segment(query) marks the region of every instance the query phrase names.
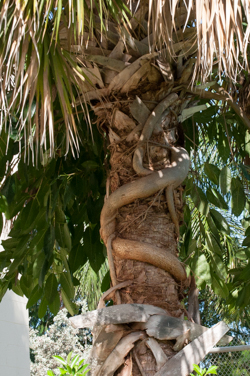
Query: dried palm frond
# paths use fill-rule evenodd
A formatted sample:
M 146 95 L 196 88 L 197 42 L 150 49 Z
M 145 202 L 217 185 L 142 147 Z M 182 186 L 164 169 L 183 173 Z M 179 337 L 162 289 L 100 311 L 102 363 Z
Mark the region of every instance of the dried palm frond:
M 175 42 L 182 41 L 183 47 L 190 41 L 196 39 L 197 50 L 196 59 L 193 76 L 193 81 L 199 77 L 203 83 L 211 73 L 216 63 L 218 72 L 227 76 L 234 81 L 238 73 L 243 67 L 247 68 L 247 48 L 249 40 L 250 30 L 250 7 L 249 0 L 153 0 L 149 0 L 149 18 L 148 25 L 153 34 L 154 47 L 162 48 L 163 44 L 167 46 L 172 56 L 175 57 L 175 51 L 174 46 Z
M 120 0 L 110 1 L 66 0 L 5 0 L 0 3 L 0 35 L 1 39 L 0 50 L 0 108 L 1 116 L 0 131 L 4 123 L 11 135 L 13 123 L 13 115 L 18 119 L 15 125 L 19 133 L 20 139 L 24 136 L 25 150 L 25 156 L 31 148 L 34 164 L 34 155 L 42 155 L 45 150 L 50 149 L 50 155 L 54 155 L 54 124 L 55 108 L 61 112 L 66 137 L 65 154 L 71 148 L 72 152 L 77 154 L 79 149 L 78 131 L 76 126 L 78 105 L 88 118 L 88 113 L 85 105 L 83 83 L 87 81 L 91 86 L 91 78 L 88 78 L 86 72 L 77 60 L 76 55 L 68 53 L 71 44 L 77 45 L 83 43 L 88 44 L 94 34 L 96 16 L 99 20 L 98 30 L 101 35 L 106 29 L 109 15 L 119 24 L 124 19 L 128 21 L 127 16 L 128 11 L 124 3 Z M 60 44 L 60 32 L 62 28 L 66 30 L 69 43 L 69 48 Z M 36 152 L 34 148 L 34 138 L 36 142 Z

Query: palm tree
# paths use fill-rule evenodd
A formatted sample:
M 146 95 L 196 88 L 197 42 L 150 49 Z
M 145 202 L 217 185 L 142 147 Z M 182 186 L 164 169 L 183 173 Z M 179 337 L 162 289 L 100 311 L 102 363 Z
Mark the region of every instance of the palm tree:
M 101 236 L 106 246 L 113 289 L 110 293 L 116 305 L 127 304 L 122 310 L 126 313 L 126 320 L 109 320 L 107 329 L 95 330 L 95 344 L 92 354 L 91 375 L 160 375 L 160 369 L 183 345 L 189 334 L 168 335 L 147 339 L 148 327 L 143 321 L 166 314 L 175 318 L 183 318 L 185 311 L 181 301 L 189 285 L 184 266 L 178 259 L 179 224 L 183 218 L 182 184 L 188 174 L 190 163 L 188 154 L 184 147 L 184 134 L 181 123 L 196 112 L 205 109 L 204 105 L 196 105 L 197 98 L 224 102 L 231 105 L 250 130 L 249 121 L 233 98 L 236 91 L 230 83 L 236 81 L 243 67 L 247 69 L 247 52 L 250 29 L 250 11 L 248 1 L 228 0 L 177 1 L 173 0 L 123 1 L 54 1 L 6 0 L 1 3 L 0 22 L 1 37 L 0 58 L 1 90 L 0 103 L 2 123 L 7 122 L 11 134 L 14 113 L 16 118 L 15 128 L 25 141 L 25 159 L 34 163 L 44 158 L 45 152 L 67 154 L 70 149 L 76 157 L 79 151 L 78 115 L 83 112 L 91 127 L 96 126 L 109 142 L 110 166 L 108 173 L 106 199 L 101 216 Z M 55 145 L 55 133 L 64 130 L 64 138 L 59 145 Z M 220 78 L 229 83 L 225 89 L 209 78 Z M 59 104 L 62 118 L 54 122 L 55 112 L 59 110 L 55 103 Z M 96 125 L 91 124 L 89 109 L 95 112 Z M 137 324 L 139 315 L 147 315 Z M 158 322 L 149 327 L 156 330 Z M 109 310 L 111 319 L 115 311 Z M 115 330 L 112 324 L 120 324 Z M 131 350 L 136 341 L 136 349 Z M 178 338 L 176 345 L 172 340 Z

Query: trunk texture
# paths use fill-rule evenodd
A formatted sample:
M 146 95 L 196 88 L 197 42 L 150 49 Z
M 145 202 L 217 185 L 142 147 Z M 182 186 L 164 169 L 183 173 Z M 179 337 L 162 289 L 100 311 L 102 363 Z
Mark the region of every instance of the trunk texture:
M 98 46 L 92 39 L 83 59 L 88 74 L 93 73 L 92 80 L 94 87 L 87 83 L 85 89 L 92 107 L 97 117 L 97 126 L 104 135 L 109 138 L 110 168 L 108 176 L 106 200 L 101 215 L 101 236 L 107 248 L 112 283 L 112 287 L 101 299 L 98 308 L 104 308 L 93 312 L 92 316 L 72 320 L 73 325 L 81 327 L 94 325 L 93 334 L 93 348 L 89 359 L 92 376 L 140 376 L 167 375 L 164 366 L 187 343 L 204 334 L 206 328 L 184 321 L 184 309 L 181 303 L 184 291 L 188 286 L 185 269 L 178 257 L 179 224 L 183 219 L 182 183 L 187 175 L 189 168 L 189 158 L 184 146 L 184 136 L 180 122 L 184 115 L 183 111 L 195 95 L 186 93 L 186 89 L 192 75 L 194 61 L 188 58 L 195 52 L 189 46 L 179 43 L 175 53 L 180 55 L 176 63 L 166 63 L 166 55 L 164 63 L 159 52 L 149 53 L 148 41 L 145 22 L 147 10 L 142 7 L 137 13 L 137 20 L 141 20 L 141 25 L 135 20 L 131 21 L 135 38 L 124 33 L 123 40 L 119 39 L 115 26 L 110 22 L 108 36 L 99 41 Z M 116 306 L 106 308 L 104 302 L 111 298 Z M 193 351 L 192 347 L 187 349 L 183 357 L 188 365 L 188 353 Z M 192 364 L 183 369 L 192 370 Z M 186 376 L 183 370 L 178 376 Z M 181 362 L 176 358 L 177 366 Z
M 186 97 L 181 96 L 179 90 L 175 90 L 173 82 L 165 80 L 154 55 L 147 55 L 144 59 L 133 59 L 132 65 L 124 67 L 128 72 L 113 73 L 114 78 L 109 85 L 115 87 L 115 97 L 113 91 L 102 101 L 95 104 L 94 109 L 98 119 L 98 126 L 109 136 L 110 168 L 108 178 L 106 203 L 101 218 L 101 235 L 107 247 L 113 287 L 128 282 L 126 287 L 118 289 L 105 299 L 112 298 L 115 304 L 149 304 L 164 309 L 167 315 L 184 319 L 184 310 L 182 305 L 183 291 L 187 286 L 185 270 L 178 260 L 178 250 L 179 224 L 182 220 L 183 207 L 182 194 L 183 189 L 180 183 L 184 180 L 188 171 L 189 163 L 188 157 L 183 148 L 184 138 L 178 117 L 188 102 Z M 167 360 L 177 353 L 173 349 L 175 340 L 156 340 L 151 347 L 144 336 L 136 341 L 134 349 L 128 353 L 123 364 L 115 371 L 114 375 L 142 375 L 153 376 Z M 176 171 L 174 175 L 166 178 L 164 183 L 157 183 L 164 171 L 172 168 L 172 163 L 178 165 L 177 161 L 173 161 L 173 152 L 180 150 L 184 155 L 185 171 Z M 132 322 L 124 333 L 124 337 L 131 331 L 141 329 L 134 327 Z M 111 74 L 109 70 L 103 70 L 104 80 Z M 159 360 L 152 348 L 164 358 Z M 123 52 L 120 56 L 120 61 L 125 59 Z M 150 186 L 156 180 L 155 185 L 151 190 Z M 160 171 L 157 177 L 155 171 Z M 138 188 L 133 187 L 137 182 Z
M 147 244 L 152 257 L 157 258 L 154 247 L 159 248 L 168 255 L 178 256 L 176 227 L 172 220 L 168 206 L 165 189 L 162 189 L 156 193 L 146 198 L 136 197 L 134 201 L 120 208 L 117 213 L 114 233 L 119 239 L 119 243 L 114 239 L 116 246 L 112 248 L 116 281 L 111 281 L 115 284 L 127 281 L 134 281 L 131 285 L 119 290 L 113 298 L 116 303 L 131 303 L 150 304 L 164 309 L 170 316 L 179 317 L 183 316 L 183 307 L 180 302 L 183 298 L 183 290 L 186 286 L 186 281 L 176 280 L 169 272 L 149 263 L 132 259 L 138 241 L 142 247 Z M 133 154 L 137 147 L 141 131 L 134 133 L 130 142 L 126 141 L 127 137 L 135 130 L 138 125 L 129 108 L 134 102 L 135 96 L 130 96 L 128 101 L 127 96 L 120 99 L 109 112 L 109 121 L 107 125 L 110 131 L 110 163 L 111 167 L 109 176 L 110 194 L 123 185 L 139 179 L 132 166 Z M 169 150 L 156 146 L 158 144 L 166 145 L 169 129 L 174 129 L 176 134 L 178 125 L 176 117 L 182 102 L 177 100 L 177 104 L 172 106 L 164 120 L 167 126 L 164 130 L 163 124 L 157 124 L 157 129 L 153 134 L 150 140 L 157 144 L 147 144 L 143 163 L 145 167 L 154 170 L 160 170 L 170 165 L 170 159 Z M 138 341 L 132 356 L 133 367 L 132 376 L 141 375 L 142 369 L 144 374 L 150 376 L 156 375 L 157 367 L 156 361 L 152 352 L 143 341 Z M 174 190 L 174 201 L 177 216 L 179 223 L 182 219 L 182 190 L 181 186 Z M 158 341 L 167 358 L 171 357 L 175 353 L 173 349 L 173 341 Z M 126 359 L 126 365 L 117 371 L 116 375 L 123 375 L 130 366 L 131 360 L 131 354 Z M 124 247 L 124 257 L 128 257 L 128 259 L 121 258 L 114 248 L 118 249 Z M 147 107 L 152 111 L 159 104 L 155 101 Z M 143 97 L 142 87 L 138 94 Z M 148 78 L 144 77 L 147 83 Z M 146 106 L 149 102 L 144 102 Z

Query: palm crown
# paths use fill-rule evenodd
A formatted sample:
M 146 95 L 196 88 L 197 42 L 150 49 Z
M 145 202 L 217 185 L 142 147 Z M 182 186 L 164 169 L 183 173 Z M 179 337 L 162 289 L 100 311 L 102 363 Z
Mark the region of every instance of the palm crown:
M 117 91 L 117 87 L 109 82 L 109 90 L 93 94 L 94 89 L 100 89 L 99 68 L 108 68 L 118 73 L 125 64 L 113 61 L 119 59 L 113 49 L 119 50 L 119 39 L 126 41 L 127 51 L 134 58 L 158 51 L 159 67 L 165 73 L 166 79 L 170 79 L 168 66 L 172 59 L 177 61 L 192 57 L 185 68 L 186 77 L 181 79 L 181 83 L 189 84 L 197 79 L 205 82 L 215 68 L 219 75 L 227 76 L 234 81 L 242 68 L 247 66 L 247 49 L 250 31 L 250 10 L 248 0 L 178 1 L 174 0 L 124 1 L 81 1 L 45 0 L 41 1 L 21 0 L 17 1 L 5 0 L 0 4 L 0 29 L 1 37 L 0 60 L 1 90 L 0 105 L 5 124 L 9 119 L 9 133 L 14 126 L 19 134 L 23 136 L 33 155 L 43 149 L 50 149 L 50 154 L 54 154 L 55 123 L 58 129 L 63 129 L 66 141 L 64 152 L 67 153 L 70 147 L 75 154 L 79 149 L 79 140 L 77 128 L 77 113 L 83 110 L 88 119 L 88 99 Z M 61 114 L 56 120 L 56 105 Z M 17 117 L 13 124 L 13 115 Z

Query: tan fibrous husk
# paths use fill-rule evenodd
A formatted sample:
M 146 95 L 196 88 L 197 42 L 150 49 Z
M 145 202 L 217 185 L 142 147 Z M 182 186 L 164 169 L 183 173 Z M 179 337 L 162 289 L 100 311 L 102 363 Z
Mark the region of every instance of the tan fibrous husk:
M 176 49 L 175 45 L 180 42 L 183 46 L 184 56 L 187 45 L 195 44 L 197 51 L 195 55 L 196 59 L 193 75 L 193 83 L 198 77 L 204 83 L 212 72 L 215 62 L 220 76 L 222 72 L 227 76 L 234 81 L 237 75 L 243 66 L 247 69 L 247 48 L 249 40 L 250 30 L 250 6 L 248 0 L 230 0 L 226 1 L 222 0 L 189 0 L 185 1 L 169 0 L 149 0 L 149 16 L 148 21 L 149 33 L 153 33 L 153 43 L 152 50 L 157 46 L 160 50 L 165 44 L 172 55 L 176 59 Z M 244 31 L 244 22 L 248 25 Z

